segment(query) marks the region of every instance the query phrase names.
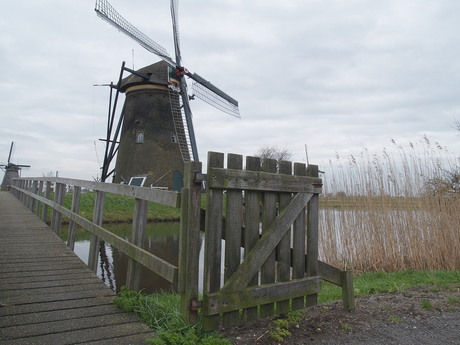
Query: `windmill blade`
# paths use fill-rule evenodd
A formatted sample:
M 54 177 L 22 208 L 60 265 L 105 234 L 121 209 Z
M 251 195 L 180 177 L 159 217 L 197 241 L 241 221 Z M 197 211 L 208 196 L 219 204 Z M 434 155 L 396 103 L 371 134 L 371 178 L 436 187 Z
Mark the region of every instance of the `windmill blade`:
M 176 67 L 176 64 L 171 58 L 167 52 L 166 49 L 148 37 L 125 19 L 109 4 L 107 0 L 96 0 L 95 10 L 98 16 L 105 20 L 112 25 L 136 41 L 147 50 L 157 55 L 173 67 Z
M 203 78 L 195 73 L 189 73 L 186 75 L 195 81 L 192 84 L 193 92 L 198 98 L 220 110 L 234 117 L 241 118 L 239 111 L 238 105 L 238 101 L 237 101 L 216 87 L 208 81 Z
M 173 31 L 174 43 L 175 49 L 176 61 L 177 65 L 181 66 L 181 57 L 180 46 L 179 29 L 178 8 L 178 6 L 179 0 L 171 0 L 170 3 L 171 15 L 172 19 Z
M 11 144 L 8 158 L 7 163 L 8 164 L 10 163 L 12 151 L 14 143 L 15 142 L 11 142 Z

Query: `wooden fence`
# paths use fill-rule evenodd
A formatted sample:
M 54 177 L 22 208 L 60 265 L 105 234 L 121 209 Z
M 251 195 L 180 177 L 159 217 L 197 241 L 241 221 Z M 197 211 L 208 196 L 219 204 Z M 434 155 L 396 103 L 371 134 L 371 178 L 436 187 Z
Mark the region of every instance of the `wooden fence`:
M 225 168 L 224 153 L 209 152 L 207 174 L 203 174 L 201 162 L 186 162 L 184 174 L 184 187 L 180 193 L 141 187 L 58 178 L 23 178 L 15 180 L 12 189 L 15 195 L 45 221 L 48 207 L 52 208 L 51 227 L 58 235 L 61 230 L 61 218 L 65 215 L 70 221 L 68 232 L 68 245 L 73 248 L 77 223 L 92 233 L 88 265 L 96 272 L 99 246 L 101 240 L 111 244 L 130 258 L 127 276 L 128 288 L 138 289 L 140 263 L 176 285 L 181 296 L 181 311 L 190 322 L 196 322 L 200 308 L 205 331 L 215 329 L 222 323 L 226 327 L 260 317 L 284 313 L 316 304 L 322 278 L 342 287 L 344 308 L 348 310 L 355 309 L 351 272 L 340 270 L 318 260 L 318 199 L 322 189 L 322 181 L 318 176 L 318 168 L 299 163 L 279 162 L 247 156 L 244 170 L 242 155 L 228 154 Z M 148 201 L 181 208 L 179 251 L 179 263 L 177 267 L 139 247 L 142 242 L 147 216 Z M 103 228 L 104 197 L 107 192 L 134 197 L 136 201 L 131 241 L 126 241 Z M 82 188 L 95 191 L 96 197 L 92 222 L 78 215 L 79 203 Z M 70 188 L 73 192 L 71 209 L 63 208 L 64 192 Z M 199 260 L 203 228 L 204 232 L 204 263 Z M 201 208 L 203 186 L 206 180 L 206 209 Z M 54 185 L 54 200 L 49 200 L 51 186 Z M 203 282 L 199 281 L 199 270 L 203 270 Z M 199 290 L 200 282 L 203 286 L 202 297 Z

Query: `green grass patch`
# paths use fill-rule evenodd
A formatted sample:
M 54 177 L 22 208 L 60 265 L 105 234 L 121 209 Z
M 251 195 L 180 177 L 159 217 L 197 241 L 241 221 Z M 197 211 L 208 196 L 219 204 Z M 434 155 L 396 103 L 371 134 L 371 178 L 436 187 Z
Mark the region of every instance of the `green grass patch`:
M 104 205 L 104 222 L 128 222 L 132 221 L 133 217 L 135 201 L 133 197 L 118 195 L 116 194 L 106 193 Z M 176 208 L 156 203 L 148 202 L 148 220 L 178 220 L 180 217 L 180 208 Z M 80 198 L 79 215 L 87 219 L 92 219 L 96 192 L 88 192 L 86 193 L 82 193 Z M 72 201 L 73 193 L 66 193 L 64 201 L 64 207 L 70 209 Z M 49 199 L 53 200 L 53 195 L 51 195 Z M 49 215 L 51 212 L 49 209 Z
M 408 270 L 410 271 L 390 272 L 363 273 L 355 277 L 353 281 L 355 296 L 362 296 L 379 293 L 385 293 L 400 292 L 415 286 L 434 286 L 440 288 L 448 287 L 449 284 L 460 282 L 460 271 L 418 271 Z M 324 281 L 323 280 L 319 297 L 319 303 L 325 303 L 342 299 L 342 288 Z
M 113 302 L 119 307 L 126 311 L 135 312 L 141 319 L 144 322 L 155 331 L 157 337 L 146 340 L 153 345 L 189 345 L 193 344 L 214 345 L 231 345 L 230 341 L 221 337 L 217 333 L 211 332 L 203 332 L 200 327 L 200 323 L 193 325 L 188 324 L 181 315 L 180 310 L 180 296 L 177 294 L 173 294 L 165 292 L 158 292 L 153 294 L 145 295 L 128 289 L 123 287 Z

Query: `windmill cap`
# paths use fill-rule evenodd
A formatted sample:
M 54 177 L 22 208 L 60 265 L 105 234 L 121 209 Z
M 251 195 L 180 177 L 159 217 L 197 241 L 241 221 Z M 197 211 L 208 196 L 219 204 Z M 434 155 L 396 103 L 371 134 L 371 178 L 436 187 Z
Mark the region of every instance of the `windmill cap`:
M 120 91 L 125 92 L 130 91 L 127 89 L 134 87 L 134 86 L 151 85 L 153 84 L 167 87 L 168 83 L 168 65 L 165 61 L 161 61 L 135 71 L 148 76 L 151 77 L 147 80 L 135 74 L 130 74 L 127 78 L 122 79 L 121 84 Z

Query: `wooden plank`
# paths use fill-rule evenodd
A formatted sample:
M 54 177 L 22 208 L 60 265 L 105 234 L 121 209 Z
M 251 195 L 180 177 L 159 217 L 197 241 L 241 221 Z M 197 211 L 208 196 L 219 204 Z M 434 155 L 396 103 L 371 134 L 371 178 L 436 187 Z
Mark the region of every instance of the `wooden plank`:
M 205 238 L 204 269 L 204 286 L 203 290 L 204 295 L 218 291 L 221 284 L 221 258 L 222 220 L 223 190 L 217 189 L 209 188 L 209 175 L 207 176 L 208 185 L 206 203 Z M 224 156 L 222 153 L 208 152 L 208 175 L 211 168 L 224 166 Z M 219 315 L 204 315 L 202 323 L 204 331 L 217 329 L 219 325 Z
M 265 261 L 269 257 L 276 247 L 276 246 L 285 234 L 289 227 L 303 209 L 311 197 L 311 194 L 303 193 L 298 193 L 291 201 L 289 205 L 281 211 L 279 215 L 262 236 L 253 249 L 244 259 L 238 269 L 226 283 L 222 289 L 235 290 L 246 287 Z
M 276 219 L 277 213 L 278 193 L 266 191 L 263 194 L 262 219 L 262 236 L 266 235 L 272 222 Z M 275 247 L 271 248 L 265 248 L 266 259 L 261 266 L 260 275 L 261 273 L 261 284 L 267 284 L 274 283 L 276 278 L 275 275 L 275 254 Z M 267 159 L 267 158 L 262 161 L 262 170 L 266 173 L 276 173 L 277 169 L 277 161 L 273 159 Z M 266 304 L 260 305 L 260 317 L 266 317 L 274 314 L 274 303 L 268 303 Z M 277 245 L 282 237 L 282 236 L 273 244 Z M 278 178 L 278 175 L 273 175 Z M 278 230 L 283 232 L 283 229 Z
M 179 272 L 180 276 L 179 283 L 179 292 L 181 295 L 181 312 L 187 321 L 193 323 L 197 321 L 198 315 L 197 308 L 194 308 L 193 303 L 199 299 L 199 260 L 201 243 L 200 224 L 201 202 L 201 180 L 196 177 L 202 173 L 202 166 L 201 162 L 186 162 L 184 169 L 184 187 L 182 191 L 181 217 L 179 247 Z
M 352 271 L 348 270 L 346 271 L 342 271 L 340 275 L 341 279 L 342 291 L 343 306 L 345 310 L 350 311 L 356 310 L 355 309 L 355 301 L 353 285 L 353 278 Z
M 132 197 L 173 207 L 180 207 L 180 193 L 171 191 L 155 189 L 144 187 L 108 183 L 75 179 L 60 178 L 34 177 L 33 180 L 60 183 L 73 186 L 77 186 L 89 190 L 98 191 Z M 22 178 L 17 181 L 28 180 L 28 178 Z M 22 189 L 15 186 L 12 189 Z
M 140 199 L 135 199 L 135 204 L 133 220 L 131 238 L 131 243 L 138 247 L 142 247 L 144 239 L 147 220 L 148 208 L 148 202 L 144 200 Z M 139 289 L 140 272 L 141 268 L 140 264 L 132 259 L 133 258 L 128 258 L 128 263 L 126 277 L 126 285 L 130 290 L 138 291 Z
M 0 268 L 9 272 L 1 275 L 0 286 L 0 300 L 2 304 L 0 311 L 0 344 L 71 344 L 82 341 L 92 342 L 109 340 L 117 344 L 128 344 L 133 339 L 140 339 L 134 334 L 142 334 L 146 337 L 153 336 L 153 332 L 134 315 L 121 312 L 113 304 L 114 293 L 94 275 L 82 261 L 65 245 L 60 238 L 34 214 L 36 225 L 28 215 L 33 214 L 10 194 L 1 192 L 0 197 L 0 219 L 8 219 L 8 224 L 12 224 L 12 220 L 15 216 L 17 224 L 10 228 L 3 225 L 0 229 L 0 252 L 2 256 Z M 16 260 L 16 269 L 14 269 L 14 261 L 3 255 L 8 248 L 17 250 L 12 256 L 18 258 L 21 252 L 23 258 Z M 27 245 L 23 245 L 24 238 L 28 241 Z M 2 240 L 6 237 L 7 241 Z
M 100 250 L 101 241 L 97 234 L 93 232 L 90 239 L 90 243 L 88 261 L 88 265 L 96 274 L 97 268 Z M 103 218 L 105 198 L 105 192 L 97 191 L 96 194 L 93 212 L 93 222 L 96 226 L 100 226 L 103 222 Z
M 74 250 L 75 240 L 76 234 L 77 224 L 75 221 L 71 220 L 69 224 L 68 233 L 67 245 L 68 245 L 70 249 Z M 72 197 L 71 212 L 78 214 L 80 202 L 81 192 L 81 187 L 76 186 L 74 189 Z
M 226 212 L 225 225 L 225 250 L 224 281 L 227 281 L 236 270 L 240 263 L 241 259 L 241 235 L 243 211 L 243 198 L 241 190 L 228 190 L 227 193 Z M 227 168 L 241 170 L 243 167 L 243 160 L 241 155 L 228 154 L 227 159 Z M 223 314 L 223 323 L 224 327 L 229 327 L 239 323 L 239 311 L 237 310 Z
M 208 171 L 208 188 L 230 189 L 251 190 L 282 192 L 293 192 L 316 193 L 321 193 L 322 187 L 322 181 L 320 178 L 305 176 L 282 176 L 273 172 L 261 172 L 243 171 L 219 168 L 210 168 Z
M 317 293 L 320 291 L 320 277 L 310 277 L 286 282 L 281 282 L 259 286 L 251 287 L 235 292 L 223 292 L 208 294 L 205 297 L 205 313 L 211 315 L 229 311 L 239 309 L 260 305 L 266 305 L 270 302 L 289 299 L 305 295 Z
M 293 224 L 293 233 L 292 268 L 293 279 L 300 279 L 304 277 L 306 271 L 305 267 L 306 241 L 306 207 L 299 214 Z M 298 176 L 306 176 L 306 168 L 305 164 L 299 163 L 294 163 L 294 174 Z M 304 308 L 305 302 L 305 297 L 299 297 L 292 300 L 292 309 L 295 310 Z
M 51 227 L 58 236 L 60 236 L 61 226 L 62 214 L 60 213 L 55 209 L 53 209 L 51 219 Z M 60 183 L 56 183 L 55 186 L 54 203 L 58 205 L 63 205 L 65 193 L 65 185 Z M 27 195 L 31 196 L 30 197 L 34 195 L 30 191 Z
M 260 192 L 248 190 L 250 191 L 245 191 L 244 199 L 245 197 L 244 226 L 244 258 L 248 255 L 255 245 L 260 237 L 259 233 L 260 215 L 261 214 L 260 199 L 261 195 Z M 261 162 L 259 157 L 246 157 L 246 170 L 253 171 L 260 171 L 261 167 Z M 257 318 L 257 307 L 251 307 L 243 310 L 243 317 L 246 322 L 254 320 Z M 257 272 L 247 286 L 253 286 L 258 285 L 258 274 Z
M 284 282 L 289 281 L 291 277 L 290 271 L 291 263 L 290 261 L 291 257 L 290 253 L 291 245 L 291 230 L 292 226 L 290 224 L 289 228 L 284 236 L 281 240 L 277 247 L 277 281 Z M 287 161 L 281 161 L 279 164 L 279 173 L 285 175 L 290 176 L 292 173 L 292 163 Z M 289 304 L 290 300 L 285 300 L 277 302 L 276 309 L 278 314 L 284 314 L 288 313 L 290 307 Z M 288 205 L 292 197 L 292 193 L 280 193 L 279 198 L 279 208 L 282 209 Z

